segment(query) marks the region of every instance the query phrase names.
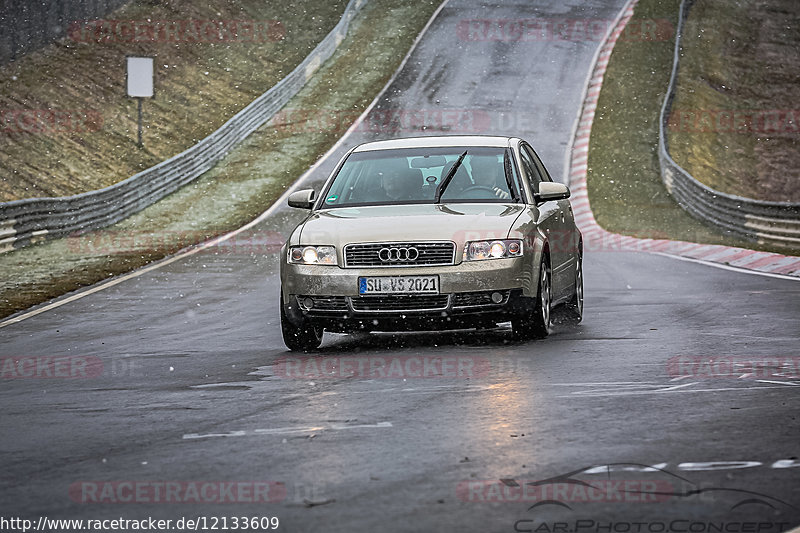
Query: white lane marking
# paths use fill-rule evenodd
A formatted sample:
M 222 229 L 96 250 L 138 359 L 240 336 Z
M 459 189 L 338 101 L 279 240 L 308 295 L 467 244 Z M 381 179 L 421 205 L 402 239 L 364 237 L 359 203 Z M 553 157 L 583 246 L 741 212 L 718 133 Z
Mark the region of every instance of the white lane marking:
M 786 337 L 766 336 L 754 335 L 742 334 L 724 333 L 704 332 L 704 335 L 709 336 L 719 336 L 727 338 L 736 337 L 734 338 L 757 339 L 763 339 L 787 341 L 794 341 L 798 338 L 794 337 Z M 759 291 L 759 293 L 763 293 L 763 291 Z
M 654 392 L 663 392 L 672 391 L 676 390 L 695 385 L 698 383 L 696 382 L 689 382 L 691 383 L 687 383 L 664 388 L 658 389 Z
M 800 277 L 786 275 L 754 270 L 732 266 L 727 264 L 723 264 L 697 259 L 681 256 L 663 252 L 650 252 L 650 253 L 679 260 L 691 262 L 740 273 L 756 275 L 794 281 L 800 281 Z
M 677 464 L 675 468 L 684 471 L 708 471 L 738 469 L 761 467 L 771 468 L 775 469 L 800 467 L 800 461 L 793 459 L 780 459 L 768 465 L 762 462 L 750 460 L 734 461 L 692 462 L 685 462 Z M 645 465 L 630 463 L 619 463 L 607 465 L 598 465 L 582 470 L 578 474 L 605 475 L 615 472 L 643 472 L 664 471 L 669 467 L 669 463 L 664 463 Z
M 234 236 L 255 226 L 267 218 L 279 207 L 283 205 L 290 194 L 299 188 L 304 181 L 343 144 L 346 138 L 350 136 L 365 119 L 395 80 L 404 67 L 420 41 L 442 9 L 448 4 L 450 0 L 444 0 L 433 14 L 416 38 L 400 65 L 378 94 L 364 111 L 333 146 L 304 173 L 264 212 L 255 219 L 241 227 L 231 232 L 200 244 L 191 246 L 170 257 L 161 260 L 129 273 L 95 285 L 64 298 L 60 298 L 50 303 L 10 318 L 0 322 L 0 328 L 17 323 L 37 315 L 64 305 L 144 274 L 163 267 L 200 251 L 228 240 Z
M 408 388 L 395 388 L 373 389 L 361 391 L 347 391 L 347 395 L 358 394 L 380 394 L 384 393 L 397 392 L 421 394 L 433 394 L 443 392 L 477 392 L 495 389 L 494 385 L 471 385 L 469 386 L 439 386 Z
M 779 460 L 774 462 L 771 466 L 773 468 L 789 468 L 800 467 L 800 461 L 796 459 L 785 459 L 783 460 Z
M 185 439 L 214 438 L 212 437 L 226 437 L 245 436 L 247 432 L 243 431 L 233 431 L 235 432 L 223 433 L 217 433 L 201 435 L 199 434 L 184 434 L 182 438 Z
M 287 427 L 277 428 L 270 428 L 247 430 L 239 430 L 226 433 L 219 433 L 199 434 L 195 433 L 185 434 L 181 437 L 185 440 L 190 440 L 210 438 L 251 436 L 262 435 L 274 435 L 300 433 L 312 433 L 324 431 L 335 431 L 352 429 L 373 428 L 386 428 L 393 427 L 391 422 L 381 422 L 374 424 L 347 425 L 337 424 L 318 426 Z
M 606 475 L 615 472 L 653 472 L 662 471 L 667 468 L 668 463 L 661 463 L 648 466 L 644 466 L 632 464 L 599 465 L 598 465 L 579 472 L 579 474 L 592 475 Z
M 585 395 L 602 394 L 611 391 L 621 394 L 644 392 L 648 393 L 663 392 L 680 389 L 691 386 L 698 382 L 688 383 L 666 387 L 661 384 L 644 383 L 638 384 L 629 384 L 599 388 L 594 388 L 587 390 L 571 392 L 574 395 Z
M 570 394 L 559 396 L 559 398 L 581 398 L 611 396 L 626 396 L 635 395 L 658 394 L 689 393 L 702 393 L 732 391 L 757 390 L 774 390 L 779 388 L 793 386 L 781 381 L 780 386 L 771 385 L 748 387 L 735 387 L 708 389 L 690 389 L 668 390 L 657 390 L 659 389 L 648 390 L 609 392 L 600 391 L 596 392 L 592 391 L 577 391 Z
M 800 383 L 797 382 L 787 381 L 765 380 L 756 380 L 757 382 L 764 383 L 769 383 L 783 385 L 787 385 L 800 386 Z
M 645 386 L 643 385 L 658 385 L 660 382 L 644 381 L 636 381 L 634 382 L 584 382 L 562 383 L 554 383 L 549 385 L 560 386 L 600 386 L 607 385 L 611 386 L 618 385 Z
M 691 462 L 679 463 L 678 468 L 684 471 L 701 471 L 716 470 L 739 469 L 756 467 L 764 464 L 758 461 L 716 461 L 714 462 L 701 462 L 697 463 Z

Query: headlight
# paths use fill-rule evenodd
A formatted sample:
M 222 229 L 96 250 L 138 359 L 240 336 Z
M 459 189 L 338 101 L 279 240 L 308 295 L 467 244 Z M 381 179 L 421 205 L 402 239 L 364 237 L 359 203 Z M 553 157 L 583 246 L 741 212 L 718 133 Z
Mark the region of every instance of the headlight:
M 475 241 L 466 243 L 463 255 L 463 261 L 503 258 L 522 256 L 522 241 L 517 239 L 507 240 Z
M 293 246 L 289 248 L 288 257 L 288 263 L 309 264 L 337 265 L 337 260 L 334 246 Z

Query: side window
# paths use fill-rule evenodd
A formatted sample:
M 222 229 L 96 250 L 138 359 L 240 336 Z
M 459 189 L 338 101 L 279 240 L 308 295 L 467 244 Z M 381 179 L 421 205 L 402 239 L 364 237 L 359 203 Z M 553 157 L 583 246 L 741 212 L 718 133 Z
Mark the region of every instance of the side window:
M 546 181 L 551 182 L 553 181 L 540 159 L 533 149 L 529 146 L 526 145 L 525 147 L 527 151 L 529 151 L 532 158 L 541 175 L 542 179 L 541 181 Z
M 536 164 L 532 153 L 529 147 L 523 144 L 520 152 L 523 168 L 525 173 L 529 178 L 531 186 L 535 192 L 538 191 L 538 184 L 544 180 Z
M 506 157 L 510 158 L 508 162 L 510 165 L 512 181 L 514 186 L 523 202 L 527 203 L 529 196 L 530 198 L 531 193 L 527 182 L 519 170 L 516 161 L 513 156 L 513 150 L 507 149 L 504 155 L 504 166 L 506 162 Z

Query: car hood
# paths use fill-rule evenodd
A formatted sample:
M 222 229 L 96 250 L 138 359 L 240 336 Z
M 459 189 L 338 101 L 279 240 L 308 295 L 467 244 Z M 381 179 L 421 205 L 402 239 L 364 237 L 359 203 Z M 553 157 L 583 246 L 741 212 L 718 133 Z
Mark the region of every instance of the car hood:
M 334 245 L 340 250 L 347 244 L 373 242 L 452 241 L 459 245 L 471 240 L 506 238 L 514 223 L 525 209 L 523 204 L 475 204 L 459 203 L 452 204 L 394 205 L 325 209 L 314 212 L 299 229 L 295 236 L 299 241 L 293 241 L 299 244 Z

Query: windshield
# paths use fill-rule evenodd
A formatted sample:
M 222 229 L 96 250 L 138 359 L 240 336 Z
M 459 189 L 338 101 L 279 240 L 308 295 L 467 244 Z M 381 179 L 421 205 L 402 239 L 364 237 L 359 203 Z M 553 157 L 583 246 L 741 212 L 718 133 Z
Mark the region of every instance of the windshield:
M 492 202 L 503 203 L 514 202 L 519 198 L 515 165 L 504 165 L 505 149 L 497 147 L 449 147 L 445 148 L 422 148 L 356 152 L 349 156 L 335 177 L 325 194 L 324 207 L 335 207 L 377 205 L 434 203 L 437 189 L 461 157 L 461 163 L 441 193 L 440 202 Z M 506 168 L 512 175 L 507 179 Z

